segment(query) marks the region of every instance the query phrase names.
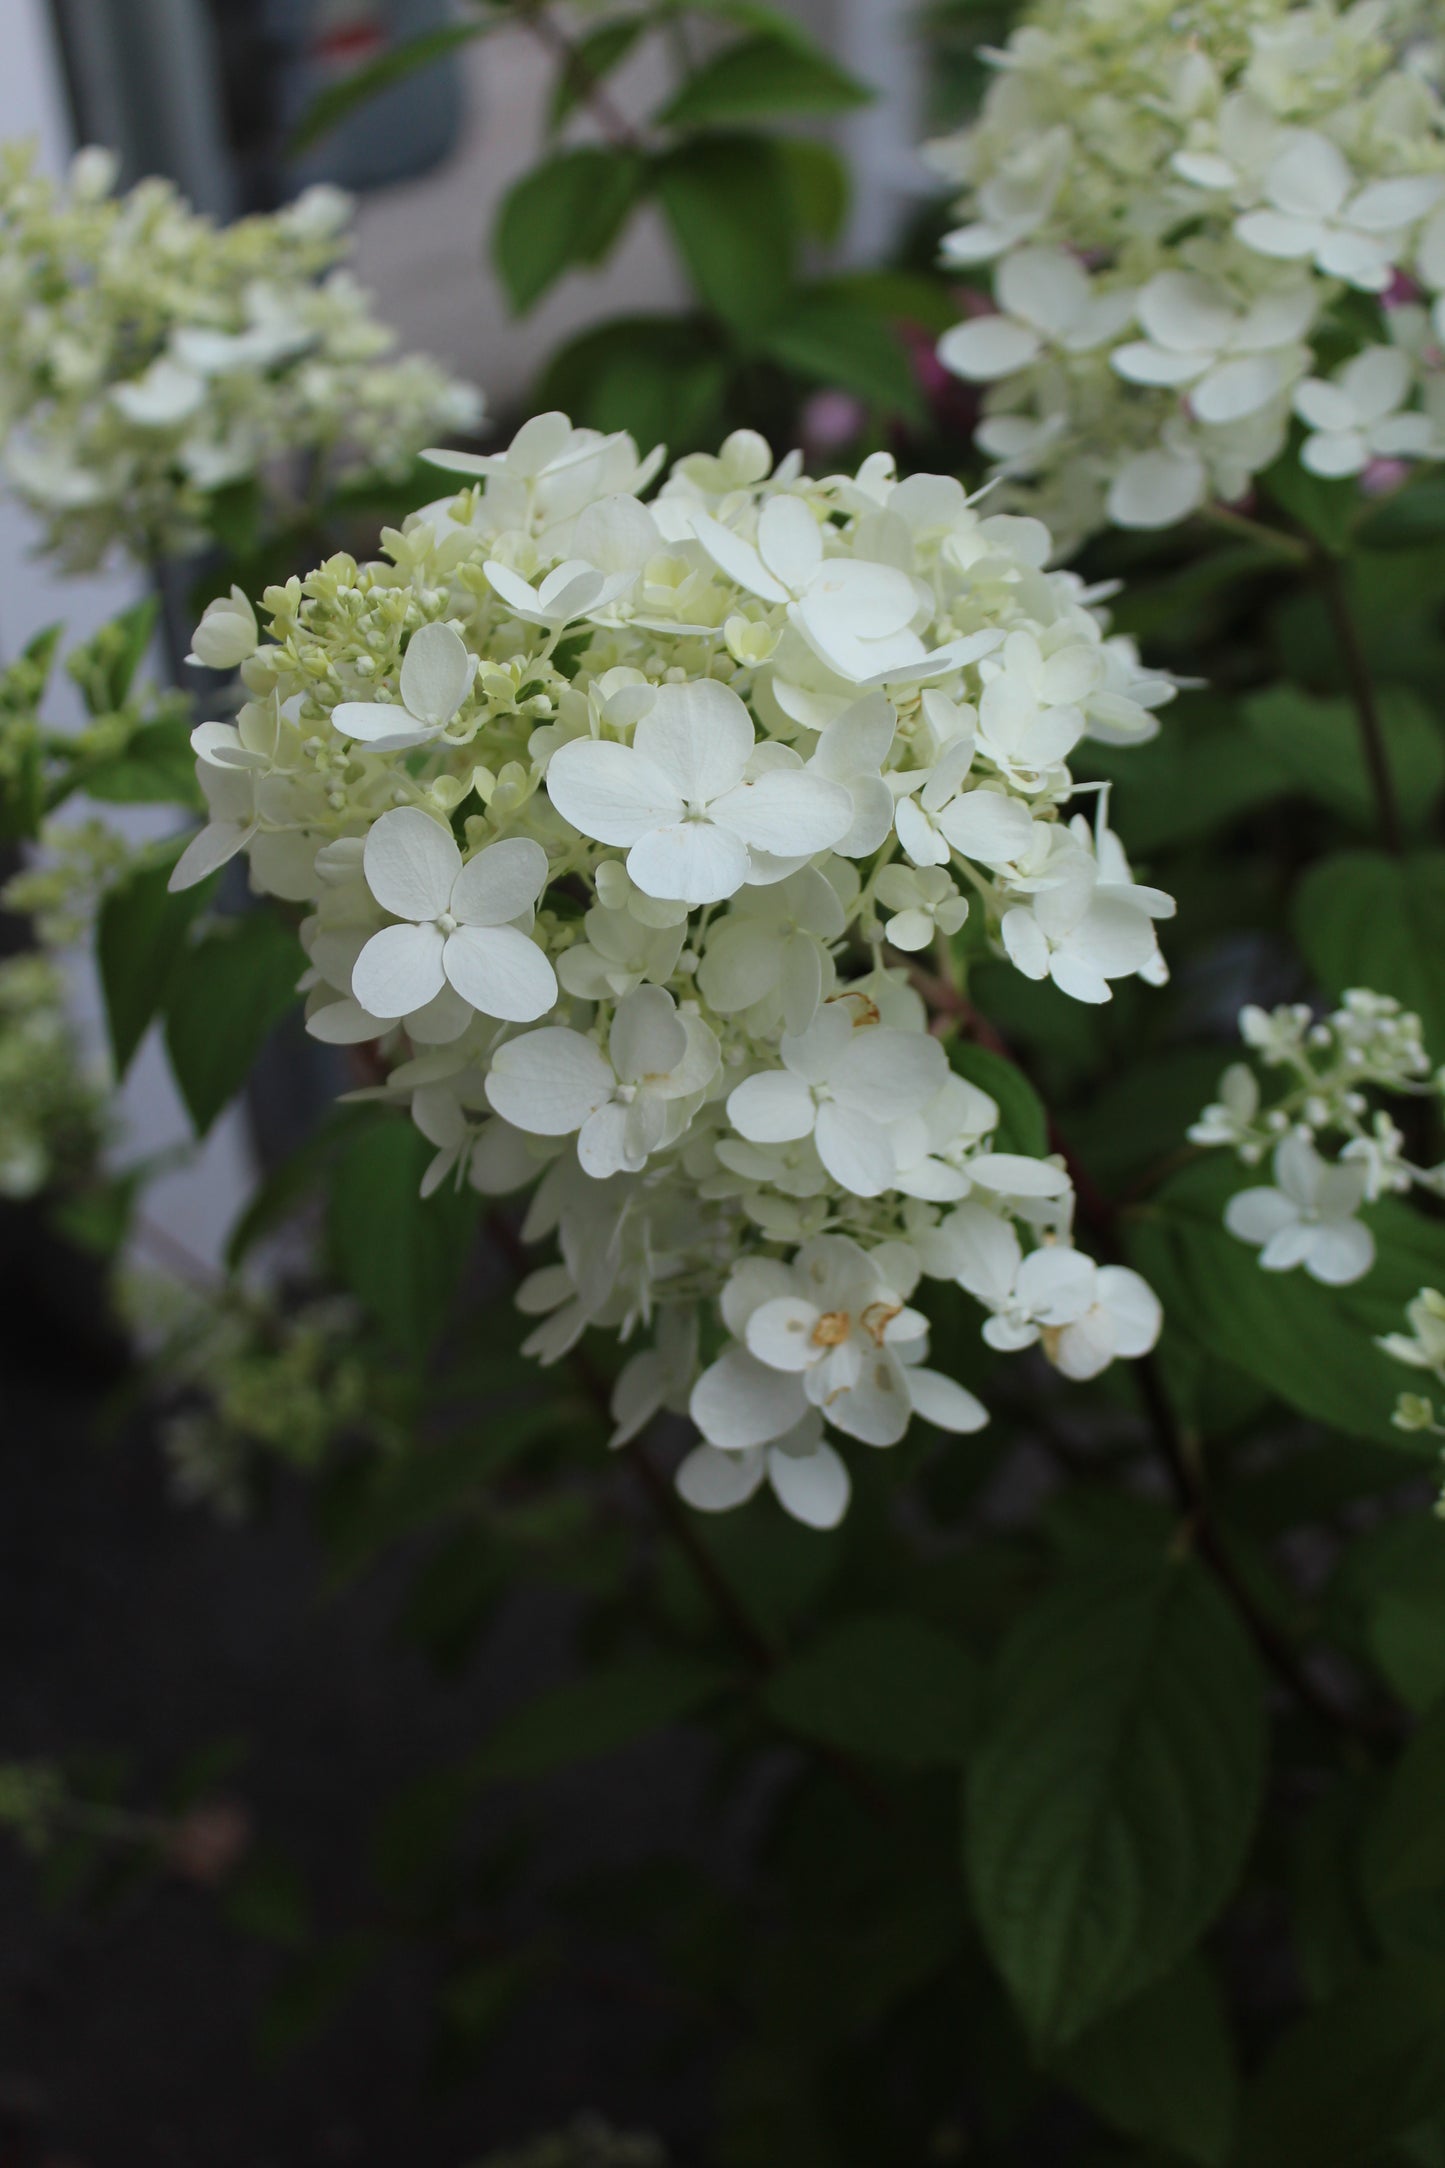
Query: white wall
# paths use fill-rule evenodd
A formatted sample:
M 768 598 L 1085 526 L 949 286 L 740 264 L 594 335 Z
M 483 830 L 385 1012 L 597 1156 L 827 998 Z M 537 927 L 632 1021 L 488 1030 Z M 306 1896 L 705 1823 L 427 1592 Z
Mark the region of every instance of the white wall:
M 33 555 L 35 530 L 26 512 L 0 491 L 0 657 L 11 658 L 38 628 L 63 619 L 69 639 L 82 639 L 143 592 L 139 575 L 123 569 L 80 580 L 60 578 Z M 234 1113 L 222 1119 L 191 1165 L 160 1178 L 146 1196 L 145 1217 L 166 1239 L 206 1264 L 214 1264 L 250 1183 L 250 1158 L 242 1122 Z M 59 65 L 42 0 L 0 0 L 0 138 L 36 138 L 40 162 L 49 171 L 60 171 L 69 155 L 70 137 Z M 125 1165 L 189 1140 L 190 1130 L 154 1031 L 142 1047 L 119 1095 L 116 1162 Z M 88 954 L 67 958 L 79 1028 L 91 1060 L 104 1062 L 105 1036 L 98 983 Z M 79 701 L 61 673 L 48 716 L 62 726 L 80 721 Z M 106 811 L 137 837 L 164 831 L 168 820 L 115 807 Z

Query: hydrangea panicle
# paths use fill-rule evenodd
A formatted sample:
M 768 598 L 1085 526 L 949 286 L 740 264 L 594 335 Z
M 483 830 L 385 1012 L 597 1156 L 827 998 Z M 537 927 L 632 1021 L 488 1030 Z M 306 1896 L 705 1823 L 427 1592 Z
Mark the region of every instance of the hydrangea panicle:
M 1046 532 L 975 503 L 948 477 L 897 478 L 887 458 L 817 481 L 748 432 L 678 465 L 644 505 L 659 457 L 544 414 L 497 455 L 435 455 L 461 486 L 387 534 L 376 564 L 339 556 L 264 596 L 270 639 L 258 646 L 235 600 L 215 609 L 202 636 L 238 656 L 244 698 L 234 724 L 202 723 L 194 740 L 211 819 L 176 868 L 177 885 L 244 849 L 255 888 L 304 902 L 308 1028 L 333 1043 L 375 1041 L 380 1097 L 406 1109 L 436 1151 L 425 1186 L 468 1181 L 486 1196 L 532 1190 L 522 1234 L 556 1251 L 519 1289 L 531 1354 L 555 1362 L 593 1325 L 631 1344 L 613 1402 L 619 1443 L 662 1408 L 690 1411 L 704 1440 L 681 1466 L 681 1493 L 703 1511 L 734 1505 L 768 1482 L 788 1512 L 819 1526 L 837 1521 L 850 1491 L 841 1441 L 887 1448 L 921 1420 L 963 1434 L 987 1420 L 982 1403 L 930 1363 L 921 1283 L 951 1279 L 977 1299 L 993 1346 L 1032 1346 L 1076 1380 L 1153 1345 L 1159 1305 L 1134 1273 L 1096 1266 L 1072 1245 L 1072 1188 L 1061 1164 L 999 1149 L 999 1105 L 953 1070 L 910 975 L 909 957 L 958 933 L 1091 1002 L 1121 977 L 1164 975 L 1154 929 L 1173 904 L 1135 881 L 1105 818 L 1074 818 L 1070 753 L 1086 737 L 1142 741 L 1173 685 L 1145 671 L 1070 574 L 1049 571 Z M 976 1270 L 980 1241 L 1013 1262 Z

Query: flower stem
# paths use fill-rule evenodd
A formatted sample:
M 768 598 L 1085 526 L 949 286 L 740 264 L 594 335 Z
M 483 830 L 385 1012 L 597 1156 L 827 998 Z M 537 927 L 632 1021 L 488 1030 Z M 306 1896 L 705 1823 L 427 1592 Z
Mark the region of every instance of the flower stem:
M 1359 631 L 1353 614 L 1344 570 L 1337 559 L 1322 550 L 1315 552 L 1315 570 L 1327 614 L 1331 618 L 1342 661 L 1346 683 L 1356 713 L 1365 760 L 1375 796 L 1382 839 L 1387 849 L 1398 856 L 1404 847 L 1398 800 L 1390 767 L 1383 723 Z

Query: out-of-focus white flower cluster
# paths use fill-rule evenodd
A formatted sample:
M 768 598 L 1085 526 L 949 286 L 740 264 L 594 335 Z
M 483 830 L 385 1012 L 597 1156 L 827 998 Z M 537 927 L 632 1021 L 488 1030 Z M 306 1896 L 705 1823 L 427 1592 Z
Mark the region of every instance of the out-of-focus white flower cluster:
M 45 522 L 46 545 L 71 567 L 92 566 L 114 547 L 150 559 L 185 553 L 207 538 L 214 493 L 256 477 L 276 486 L 288 465 L 305 458 L 307 497 L 361 471 L 403 471 L 426 441 L 475 426 L 482 411 L 479 395 L 421 356 L 393 356 L 394 334 L 373 317 L 367 295 L 342 268 L 349 200 L 333 188 L 313 188 L 281 212 L 218 228 L 158 178 L 115 198 L 113 158 L 94 148 L 78 155 L 62 188 L 33 171 L 28 146 L 0 148 L 0 419 L 5 479 Z
M 679 1478 L 694 1504 L 718 1510 L 769 1480 L 791 1513 L 825 1526 L 844 1511 L 849 1479 L 823 1428 L 880 1447 L 901 1441 L 913 1413 L 956 1432 L 985 1422 L 977 1399 L 927 1363 L 927 1324 L 910 1300 L 922 1274 L 957 1281 L 982 1303 L 992 1346 L 1042 1349 L 1076 1379 L 1153 1344 L 1159 1308 L 1135 1274 L 1096 1266 L 1071 1246 L 1072 1188 L 1062 1165 L 998 1147 L 999 1106 L 951 1067 L 905 961 L 959 930 L 1084 1002 L 1107 1001 L 1114 978 L 1164 978 L 1154 927 L 1173 902 L 1136 882 L 1103 814 L 1077 816 L 1069 755 L 1090 734 L 1116 744 L 1148 738 L 1171 683 L 1146 673 L 1072 574 L 1045 570 L 1051 540 L 1041 524 L 975 507 L 950 477 L 897 478 L 889 457 L 816 481 L 749 432 L 677 464 L 653 503 L 640 501 L 663 458 L 545 414 L 497 455 L 429 454 L 465 485 L 384 536 L 385 560 L 361 566 L 346 555 L 267 593 L 268 645 L 232 597 L 201 628 L 249 646 L 239 719 L 193 733 L 210 819 L 175 869 L 182 887 L 244 850 L 257 888 L 304 905 L 308 1029 L 328 1043 L 378 1043 L 384 1086 L 437 1148 L 426 1186 L 466 1181 L 490 1196 L 535 1186 L 523 1233 L 559 1253 L 519 1290 L 533 1355 L 554 1362 L 594 1323 L 646 1344 L 622 1370 L 613 1405 L 621 1444 L 662 1408 L 690 1409 L 704 1439 Z
M 353 1304 L 333 1298 L 284 1305 L 252 1293 L 226 1292 L 221 1295 L 150 1272 L 126 1271 L 115 1284 L 123 1312 L 144 1351 L 154 1381 L 171 1401 L 158 1433 L 176 1493 L 186 1503 L 204 1503 L 226 1518 L 243 1518 L 252 1502 L 258 1461 L 265 1455 L 307 1472 L 317 1469 L 335 1442 L 366 1430 L 374 1437 L 383 1432 L 364 1364 L 356 1352 L 357 1317 Z
M 45 957 L 23 953 L 0 962 L 0 1197 L 18 1201 L 35 1195 L 69 1167 L 81 1168 L 97 1144 L 101 1097 L 99 1081 L 85 1076 L 65 1007 L 65 987 L 59 970 Z
M 1410 1331 L 1382 1336 L 1377 1343 L 1385 1353 L 1413 1369 L 1429 1374 L 1445 1389 L 1445 1292 L 1425 1287 L 1407 1307 L 1406 1316 Z M 1445 1424 L 1438 1420 L 1433 1400 L 1420 1393 L 1400 1393 L 1392 1420 L 1399 1429 L 1412 1434 L 1428 1433 L 1445 1439 Z M 1445 1514 L 1445 1497 L 1437 1510 Z
M 965 223 L 945 240 L 945 260 L 964 268 L 993 262 L 996 313 L 976 315 L 944 335 L 939 354 L 958 375 L 989 386 L 977 441 L 1063 539 L 1077 540 L 1107 520 L 1128 528 L 1168 527 L 1211 499 L 1233 501 L 1285 448 L 1293 414 L 1303 426 L 1302 463 L 1319 476 L 1355 476 L 1376 462 L 1439 458 L 1445 451 L 1445 152 L 1440 15 L 1420 0 L 1036 0 L 995 61 L 999 72 L 974 126 L 931 147 L 935 166 L 965 187 Z
M 1357 1215 L 1363 1205 L 1416 1188 L 1445 1196 L 1445 1165 L 1422 1169 L 1406 1157 L 1406 1138 L 1385 1107 L 1373 1105 L 1369 1095 L 1445 1097 L 1445 1068 L 1432 1074 L 1419 1019 L 1390 997 L 1359 989 L 1346 992 L 1341 1008 L 1320 1021 L 1306 1005 L 1243 1009 L 1240 1034 L 1265 1070 L 1284 1072 L 1285 1093 L 1266 1106 L 1255 1070 L 1245 1063 L 1231 1064 L 1221 1079 L 1219 1098 L 1187 1132 L 1195 1144 L 1231 1147 L 1248 1167 L 1271 1155 L 1274 1184 L 1244 1190 L 1229 1201 L 1225 1224 L 1237 1237 L 1261 1248 L 1260 1264 L 1272 1271 L 1302 1267 L 1322 1284 L 1345 1285 L 1366 1275 L 1375 1260 L 1374 1236 Z M 1321 1139 L 1336 1144 L 1332 1157 L 1317 1149 Z

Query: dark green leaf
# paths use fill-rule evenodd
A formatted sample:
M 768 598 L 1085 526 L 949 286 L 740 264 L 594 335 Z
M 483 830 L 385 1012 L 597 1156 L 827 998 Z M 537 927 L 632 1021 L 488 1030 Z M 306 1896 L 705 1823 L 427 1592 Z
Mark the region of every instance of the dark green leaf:
M 1397 1695 L 1411 1708 L 1422 1713 L 1445 1693 L 1445 1530 L 1438 1516 L 1414 1513 L 1404 1520 L 1388 1522 L 1357 1538 L 1346 1550 L 1331 1592 L 1333 1609 L 1342 1607 L 1357 1623 L 1359 1642 Z
M 1149 1210 L 1131 1216 L 1129 1244 L 1132 1260 L 1156 1288 L 1172 1326 L 1187 1333 L 1218 1360 L 1242 1369 L 1295 1408 L 1329 1427 L 1409 1451 L 1409 1442 L 1390 1419 L 1406 1373 L 1374 1345 L 1376 1336 L 1398 1328 L 1405 1306 L 1423 1285 L 1440 1284 L 1445 1267 L 1445 1230 L 1391 1200 L 1367 1209 L 1380 1253 L 1369 1275 L 1350 1286 L 1327 1289 L 1301 1271 L 1268 1274 L 1259 1266 L 1257 1250 L 1228 1233 L 1222 1218 L 1230 1194 L 1255 1180 L 1230 1160 L 1210 1155 L 1183 1170 L 1158 1192 Z
M 1304 467 L 1298 456 L 1298 443 L 1294 441 L 1280 458 L 1257 479 L 1266 494 L 1329 553 L 1339 557 L 1347 553 L 1362 501 L 1355 479 L 1342 480 L 1319 477 Z
M 420 1198 L 420 1183 L 435 1150 L 408 1121 L 397 1119 L 365 1131 L 345 1144 L 337 1156 L 329 1197 L 327 1240 L 333 1270 L 367 1308 L 385 1337 L 418 1361 L 445 1327 L 473 1239 L 479 1203 L 475 1192 L 444 1187 L 427 1199 Z
M 579 103 L 584 103 L 594 88 L 627 57 L 653 25 L 644 13 L 601 23 L 574 41 L 571 61 L 564 61 L 559 67 L 549 110 L 549 126 L 555 133 Z
M 532 1778 L 616 1750 L 654 1731 L 692 1716 L 730 1686 L 729 1674 L 715 1666 L 678 1657 L 656 1656 L 629 1658 L 553 1689 L 500 1720 L 476 1758 L 477 1770 L 491 1779 Z
M 1398 858 L 1363 850 L 1337 854 L 1314 865 L 1295 890 L 1293 915 L 1296 936 L 1309 964 L 1329 994 L 1336 998 L 1349 988 L 1364 987 L 1392 995 L 1422 1017 L 1427 1049 L 1435 1061 L 1445 1060 L 1445 970 L 1441 967 L 1442 932 L 1445 928 L 1445 851 L 1425 851 Z
M 688 78 L 671 102 L 655 117 L 659 124 L 679 130 L 744 126 L 788 116 L 824 116 L 850 110 L 870 101 L 872 93 L 817 50 L 803 49 L 797 42 L 762 33 L 745 39 L 717 53 Z
M 310 1938 L 311 1912 L 308 1891 L 293 1860 L 272 1848 L 254 1852 L 226 1887 L 222 1909 L 229 1926 L 241 1935 L 287 1947 L 301 1947 Z
M 287 148 L 293 157 L 311 149 L 354 111 L 426 67 L 440 61 L 508 18 L 504 9 L 479 20 L 443 26 L 392 48 L 375 60 L 327 87 L 317 96 L 294 131 Z
M 540 403 L 567 411 L 577 422 L 605 431 L 627 429 L 643 444 L 666 443 L 675 454 L 716 444 L 721 411 L 731 369 L 728 356 L 720 350 L 715 331 L 696 320 L 674 317 L 638 317 L 613 320 L 585 333 L 554 355 L 539 391 Z
M 888 414 L 904 414 L 921 421 L 924 411 L 922 396 L 907 353 L 887 318 L 846 292 L 820 285 L 798 293 L 767 329 L 761 344 L 770 357 L 814 382 L 852 392 Z
M 1238 2110 L 1239 2078 L 1225 2008 L 1214 1979 L 1197 1959 L 1154 1985 L 1077 2040 L 1054 2065 L 1060 2077 L 1097 2115 L 1126 2135 L 1210 2168 L 1221 2168 L 1228 2157 Z
M 1445 1890 L 1445 1704 L 1439 1702 L 1409 1742 L 1389 1776 L 1382 1799 L 1367 1828 L 1363 1856 L 1365 1888 L 1373 1912 L 1380 1916 L 1397 1902 Z
M 153 638 L 159 612 L 159 600 L 152 595 L 106 623 L 90 639 L 72 651 L 66 662 L 68 671 L 81 690 L 88 711 L 96 716 L 111 714 L 125 705 L 137 672 Z
M 1284 793 L 1290 779 L 1232 715 L 1192 697 L 1170 711 L 1169 727 L 1145 747 L 1113 748 L 1090 745 L 1083 750 L 1086 767 L 1114 783 L 1113 816 L 1132 853 L 1150 854 L 1222 830 Z
M 190 925 L 215 888 L 214 878 L 172 895 L 166 886 L 180 846 L 176 844 L 149 855 L 102 902 L 97 921 L 97 961 L 105 1000 L 110 1041 L 117 1076 L 124 1075 L 147 1028 L 166 1000 L 172 978 L 183 956 Z
M 1144 1561 L 1132 1547 L 1112 1560 L 1084 1562 L 1026 1611 L 1004 1647 L 989 1695 L 988 1716 L 968 1782 L 966 1855 L 979 1929 L 1030 2030 L 1041 2040 L 1065 2045 L 1171 1968 L 1189 1951 L 1233 1890 L 1253 1831 L 1264 1775 L 1265 1725 L 1261 1684 L 1251 1648 L 1223 1599 L 1197 1566 L 1167 1557 Z
M 263 908 L 238 918 L 223 919 L 181 959 L 168 987 L 166 1001 L 166 1043 L 171 1066 L 197 1133 L 203 1135 L 245 1084 L 267 1040 L 297 1000 L 296 984 L 304 964 L 293 928 Z
M 963 1762 L 972 1729 L 978 1686 L 978 1667 L 969 1652 L 951 1637 L 905 1613 L 892 1613 L 854 1619 L 826 1633 L 769 1678 L 762 1698 L 770 1714 L 789 1731 L 844 1751 L 921 1767 Z
M 957 1036 L 947 1044 L 950 1064 L 954 1071 L 994 1099 L 1000 1110 L 1000 1122 L 992 1148 L 1036 1158 L 1046 1156 L 1050 1148 L 1048 1118 L 1042 1102 L 1023 1071 L 1006 1057 Z
M 526 173 L 506 192 L 492 233 L 492 255 L 515 314 L 522 314 L 531 308 L 568 268 L 600 262 L 614 245 L 639 196 L 646 168 L 631 151 L 588 145 L 559 151 Z
M 1308 1996 L 1324 2002 L 1339 1994 L 1372 1962 L 1377 1952 L 1364 1901 L 1360 1869 L 1361 1832 L 1373 1791 L 1372 1780 L 1353 1777 L 1337 1781 L 1298 1825 L 1292 1836 L 1289 1861 L 1292 1948 Z
M 323 2032 L 361 1985 L 380 1957 L 378 1937 L 368 1930 L 355 1930 L 300 1958 L 274 1992 L 261 2013 L 257 2031 L 256 2053 L 264 2068 L 272 2070 Z
M 1277 2044 L 1246 2099 L 1238 2168 L 1351 2168 L 1375 2163 L 1386 2143 L 1445 2111 L 1445 1973 L 1424 1960 L 1398 1960 L 1364 1975 L 1343 1995 L 1306 2016 Z
M 1347 700 L 1319 699 L 1292 686 L 1281 685 L 1245 701 L 1243 713 L 1252 733 L 1289 780 L 1292 787 L 1373 831 L 1377 820 L 1376 800 L 1354 709 Z M 1410 825 L 1425 825 L 1445 780 L 1445 738 L 1418 696 L 1406 687 L 1385 685 L 1377 697 L 1386 750 L 1403 816 Z
M 1416 549 L 1423 543 L 1438 543 L 1445 534 L 1445 481 L 1427 475 L 1388 497 L 1364 515 L 1359 524 L 1359 541 L 1372 550 Z
M 388 1123 L 388 1111 L 376 1105 L 352 1105 L 333 1108 L 320 1128 L 266 1174 L 254 1191 L 228 1235 L 225 1256 L 227 1269 L 236 1271 L 257 1242 L 278 1229 L 319 1186 L 342 1140 L 354 1132 Z
M 836 242 L 845 224 L 851 201 L 851 179 L 847 165 L 832 145 L 811 137 L 779 138 L 778 149 L 789 177 L 794 211 L 800 230 L 826 245 Z
M 753 333 L 779 314 L 791 284 L 794 250 L 794 226 L 787 169 L 775 145 L 766 136 L 703 136 L 664 155 L 655 166 L 656 191 L 696 290 L 707 307 L 740 333 Z
M 188 723 L 179 719 L 154 721 L 137 729 L 121 755 L 97 765 L 85 767 L 76 780 L 90 798 L 107 803 L 152 803 L 183 806 L 200 812 L 205 803 L 196 779 L 196 762 L 190 747 Z

